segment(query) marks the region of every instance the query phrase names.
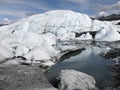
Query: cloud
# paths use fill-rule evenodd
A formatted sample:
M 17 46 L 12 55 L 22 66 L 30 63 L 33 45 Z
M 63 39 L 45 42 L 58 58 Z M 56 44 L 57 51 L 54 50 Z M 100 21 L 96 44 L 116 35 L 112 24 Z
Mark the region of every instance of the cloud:
M 0 14 L 3 15 L 7 15 L 20 17 L 24 17 L 26 14 L 27 13 L 31 13 L 36 12 L 34 13 L 41 11 L 46 11 L 50 10 L 51 7 L 46 3 L 41 0 L 40 1 L 34 0 L 0 0 Z
M 80 11 L 85 10 L 89 9 L 90 5 L 90 4 L 89 0 L 61 0 L 59 3 L 60 8 L 63 9 L 68 9 L 78 11 L 82 10 Z
M 94 4 L 92 8 L 93 8 L 93 9 L 98 11 L 98 15 L 100 16 L 104 15 L 107 16 L 113 14 L 120 14 L 120 0 L 115 3 L 113 4 L 104 5 L 98 4 Z
M 102 11 L 107 12 L 111 13 L 109 12 L 114 13 L 112 12 L 116 13 L 114 12 L 119 13 L 120 11 L 120 1 L 117 2 L 117 3 L 110 5 L 105 5 L 97 4 L 93 5 L 93 8 L 96 10 L 101 12 Z
M 101 17 L 103 16 L 107 16 L 110 15 L 106 12 L 99 12 L 99 16 Z
M 27 15 L 25 14 L 29 12 L 23 10 L 19 11 L 14 11 L 4 10 L 0 10 L 1 15 L 7 15 L 12 16 L 25 17 Z
M 34 2 L 37 0 L 33 1 L 35 0 L 0 0 L 0 3 L 13 4 L 23 4 L 27 6 L 29 6 L 33 8 L 44 10 L 48 10 L 50 9 L 46 7 L 50 6 L 46 3 L 45 3 L 41 0 L 37 3 L 38 2 Z
M 88 3 L 88 0 L 66 0 L 77 4 L 84 4 Z

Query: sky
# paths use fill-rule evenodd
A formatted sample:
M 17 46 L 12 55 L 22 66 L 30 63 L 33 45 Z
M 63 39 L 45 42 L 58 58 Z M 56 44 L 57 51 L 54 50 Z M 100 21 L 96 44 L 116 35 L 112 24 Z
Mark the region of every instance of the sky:
M 120 0 L 0 0 L 0 19 L 6 18 L 13 19 L 18 19 L 28 16 L 28 15 L 41 13 L 52 10 L 71 10 L 76 11 L 78 12 L 87 14 L 91 16 L 96 16 L 101 15 L 99 16 L 112 14 L 116 13 L 120 13 Z

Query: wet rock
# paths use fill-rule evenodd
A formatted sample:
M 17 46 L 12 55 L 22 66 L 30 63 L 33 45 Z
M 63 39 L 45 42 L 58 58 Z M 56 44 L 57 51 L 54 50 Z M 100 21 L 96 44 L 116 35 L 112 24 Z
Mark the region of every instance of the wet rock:
M 62 70 L 59 75 L 59 77 L 58 77 L 60 81 L 59 85 L 59 89 L 62 90 L 96 90 L 95 83 L 96 83 L 93 77 L 78 71 L 72 70 Z

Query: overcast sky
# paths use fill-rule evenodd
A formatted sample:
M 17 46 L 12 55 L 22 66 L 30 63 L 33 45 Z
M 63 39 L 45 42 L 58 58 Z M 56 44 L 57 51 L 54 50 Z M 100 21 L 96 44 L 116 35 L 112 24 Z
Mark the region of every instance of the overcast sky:
M 86 13 L 86 14 L 94 16 L 95 14 L 95 16 L 100 14 L 101 15 L 106 14 L 104 15 L 115 13 L 120 13 L 120 0 L 0 0 L 0 19 L 6 18 L 13 19 L 18 19 L 26 16 L 26 14 L 35 13 L 40 13 L 51 10 L 56 10 L 60 9 L 69 10 L 77 11 L 82 13 Z

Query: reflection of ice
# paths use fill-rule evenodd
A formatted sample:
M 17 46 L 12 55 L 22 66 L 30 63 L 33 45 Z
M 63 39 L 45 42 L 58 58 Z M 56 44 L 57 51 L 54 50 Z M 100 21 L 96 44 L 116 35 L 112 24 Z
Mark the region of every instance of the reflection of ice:
M 84 50 L 79 54 L 68 59 L 67 59 L 64 61 L 62 62 L 72 62 L 76 60 L 78 61 L 79 60 L 86 60 L 83 58 L 86 58 L 90 56 L 92 54 L 98 55 L 99 54 L 102 52 L 102 49 L 98 47 L 94 47 L 90 46 L 92 47 L 86 47 L 86 50 Z M 79 58 L 81 59 L 78 59 Z

